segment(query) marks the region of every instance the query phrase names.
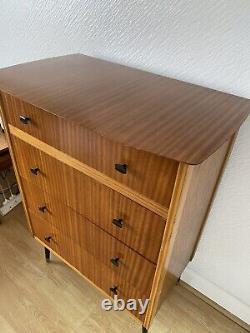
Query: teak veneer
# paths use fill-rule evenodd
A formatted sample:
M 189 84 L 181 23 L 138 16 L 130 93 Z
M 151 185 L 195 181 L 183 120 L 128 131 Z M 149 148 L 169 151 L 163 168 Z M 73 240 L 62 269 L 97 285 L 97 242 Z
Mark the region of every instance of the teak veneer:
M 0 81 L 1 90 L 9 95 L 16 96 L 30 104 L 63 118 L 70 120 L 116 142 L 161 156 L 190 164 L 198 164 L 205 160 L 236 132 L 249 113 L 249 103 L 246 99 L 172 79 L 86 56 L 75 54 L 18 65 L 1 70 Z
M 140 315 L 137 311 L 130 312 L 142 323 L 143 332 L 147 331 L 158 308 L 180 276 L 194 252 L 239 127 L 249 114 L 250 102 L 246 99 L 78 54 L 37 61 L 0 70 L 1 110 L 5 125 L 7 138 L 23 200 L 28 223 L 33 236 L 45 249 L 46 260 L 49 261 L 51 251 L 110 298 L 115 294 L 124 299 L 137 298 L 150 300 L 146 312 Z

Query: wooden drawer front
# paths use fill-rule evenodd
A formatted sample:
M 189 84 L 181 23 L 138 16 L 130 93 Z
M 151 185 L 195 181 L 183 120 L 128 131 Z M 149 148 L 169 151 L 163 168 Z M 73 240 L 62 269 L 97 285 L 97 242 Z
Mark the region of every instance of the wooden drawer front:
M 95 181 L 81 173 L 73 169 L 16 138 L 12 136 L 13 145 L 19 170 L 22 177 L 58 199 L 103 228 L 117 238 L 153 262 L 157 262 L 158 255 L 165 226 L 165 222 L 162 218 L 109 188 Z M 30 172 L 30 167 L 39 167 L 40 171 L 37 176 Z M 113 223 L 114 218 L 117 220 L 122 219 L 123 223 L 121 228 Z M 35 200 L 32 195 L 27 193 L 29 202 L 29 197 Z M 37 206 L 41 206 L 42 202 L 37 202 Z
M 51 206 L 51 222 L 56 229 L 58 235 L 62 234 L 68 237 L 74 244 L 78 244 L 85 250 L 95 257 L 96 259 L 105 264 L 108 268 L 112 270 L 124 280 L 125 280 L 144 294 L 149 295 L 156 266 L 111 236 L 91 222 L 71 209 L 57 202 L 53 202 Z M 60 235 L 56 238 L 60 246 Z M 116 259 L 119 258 L 119 260 L 111 260 L 112 259 Z
M 53 220 L 53 225 L 51 234 L 52 238 L 49 242 L 44 241 L 47 230 L 39 228 L 39 234 L 35 233 L 37 237 L 47 244 L 66 260 L 107 293 L 113 296 L 109 288 L 117 286 L 119 295 L 127 299 L 135 295 L 140 298 L 149 298 L 155 266 L 117 241 L 87 220 L 79 222 L 76 217 L 71 215 L 70 223 L 66 226 L 63 221 L 57 221 Z M 42 225 L 48 226 L 49 222 L 40 218 L 31 211 L 29 211 L 32 223 L 32 225 Z M 121 258 L 120 265 L 117 267 L 111 264 L 109 255 L 115 252 L 119 254 Z
M 25 103 L 11 96 L 4 94 L 4 101 L 7 112 L 6 111 L 7 122 L 56 148 L 70 155 L 92 167 L 114 179 L 160 204 L 165 207 L 169 206 L 177 171 L 178 163 L 152 154 L 117 144 L 83 127 L 39 109 L 31 105 Z M 128 165 L 128 170 L 127 174 L 123 174 L 115 170 L 115 164 L 124 164 Z M 20 116 L 27 116 L 30 120 L 27 124 L 23 124 L 20 120 Z
M 62 257 L 79 271 L 86 277 L 107 294 L 113 297 L 114 295 L 110 288 L 117 287 L 117 293 L 118 297 L 123 299 L 126 301 L 131 298 L 136 300 L 140 299 L 144 302 L 146 298 L 150 298 L 146 295 L 145 295 L 139 290 L 133 287 L 129 282 L 125 280 L 120 276 L 115 273 L 115 271 L 106 266 L 104 263 L 98 260 L 92 254 L 88 252 L 84 249 L 78 244 L 72 244 L 72 241 L 68 237 L 61 233 L 59 236 L 60 241 L 59 250 L 58 254 Z M 137 311 L 132 311 L 133 314 L 142 321 L 144 320 L 145 314 L 141 315 Z
M 57 246 L 56 237 L 54 229 L 52 225 L 49 221 L 45 221 L 45 220 L 36 215 L 33 215 L 31 219 L 32 228 L 35 236 L 45 243 L 54 250 L 57 251 Z

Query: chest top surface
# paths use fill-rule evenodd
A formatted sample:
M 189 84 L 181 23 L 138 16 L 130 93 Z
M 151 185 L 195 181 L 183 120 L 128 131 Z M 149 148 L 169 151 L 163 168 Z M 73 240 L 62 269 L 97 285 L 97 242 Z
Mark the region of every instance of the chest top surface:
M 206 159 L 237 131 L 242 123 L 248 116 L 250 109 L 250 100 L 146 72 L 79 54 L 71 55 L 36 61 L 14 66 L 0 70 L 0 91 L 13 95 L 24 101 L 58 116 L 63 117 L 82 125 L 116 142 L 172 159 L 190 164 L 198 164 Z

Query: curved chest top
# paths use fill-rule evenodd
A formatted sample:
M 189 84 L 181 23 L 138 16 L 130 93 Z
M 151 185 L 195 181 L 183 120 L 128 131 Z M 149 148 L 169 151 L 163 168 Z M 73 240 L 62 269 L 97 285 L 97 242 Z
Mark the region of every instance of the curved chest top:
M 190 164 L 198 164 L 206 159 L 237 131 L 242 123 L 248 116 L 250 109 L 250 100 L 146 72 L 79 54 L 71 55 L 36 61 L 14 66 L 0 70 L 0 91 L 13 95 L 37 107 L 80 124 L 116 142 L 165 157 Z

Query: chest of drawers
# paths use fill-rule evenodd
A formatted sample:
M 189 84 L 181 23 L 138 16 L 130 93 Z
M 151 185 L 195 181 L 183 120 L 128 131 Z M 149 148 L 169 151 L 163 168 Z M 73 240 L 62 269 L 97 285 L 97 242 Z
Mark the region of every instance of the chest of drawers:
M 121 299 L 150 300 L 145 312 L 131 311 L 132 315 L 140 321 L 144 332 L 148 329 L 159 306 L 178 279 L 194 252 L 220 178 L 234 140 L 235 134 L 249 113 L 250 103 L 245 99 L 81 55 L 71 55 L 14 66 L 0 71 L 1 108 L 9 144 L 31 233 L 44 248 L 47 260 L 51 251 L 111 298 L 117 294 Z

